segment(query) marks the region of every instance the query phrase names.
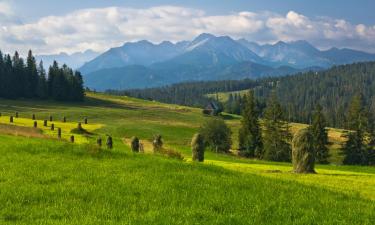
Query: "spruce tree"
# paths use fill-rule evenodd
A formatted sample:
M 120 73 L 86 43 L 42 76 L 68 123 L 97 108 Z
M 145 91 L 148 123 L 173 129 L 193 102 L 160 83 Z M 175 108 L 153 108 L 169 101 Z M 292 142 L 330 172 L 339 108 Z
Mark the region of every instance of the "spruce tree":
M 25 97 L 35 97 L 36 95 L 37 88 L 38 82 L 38 74 L 37 69 L 36 62 L 31 50 L 29 50 L 26 62 L 26 67 L 25 78 L 26 80 L 25 85 L 24 89 L 25 87 L 24 93 L 25 91 Z
M 268 101 L 264 117 L 264 151 L 263 158 L 267 160 L 276 161 L 291 161 L 291 147 L 289 143 L 291 136 L 288 130 L 288 124 L 285 120 L 283 111 L 281 106 L 278 100 L 275 92 L 274 91 Z
M 48 96 L 48 89 L 46 76 L 46 72 L 44 69 L 43 65 L 43 61 L 40 61 L 38 68 L 38 74 L 39 74 L 37 86 L 36 91 L 37 98 L 38 97 L 42 99 L 46 99 Z
M 252 89 L 249 93 L 244 96 L 243 101 L 243 105 L 244 103 L 241 122 L 241 127 L 239 131 L 239 149 L 243 155 L 249 157 L 253 157 L 255 156 L 259 158 L 261 157 L 263 151 L 263 147 L 261 129 L 259 123 L 259 115 L 256 102 Z
M 364 102 L 361 93 L 353 97 L 349 107 L 348 114 L 347 126 L 349 130 L 345 136 L 347 139 L 342 148 L 342 153 L 344 154 L 344 158 L 343 163 L 350 165 L 364 165 L 368 163 L 368 154 L 369 148 L 365 140 L 366 131 L 368 123 L 368 120 L 364 106 Z
M 324 116 L 322 111 L 322 107 L 318 104 L 316 107 L 315 111 L 313 114 L 312 123 L 310 127 L 309 128 L 313 138 L 313 147 L 315 152 L 315 156 L 316 162 L 324 164 L 328 163 L 329 151 L 327 145 L 329 144 L 328 139 L 328 133 L 326 127 L 326 120 Z

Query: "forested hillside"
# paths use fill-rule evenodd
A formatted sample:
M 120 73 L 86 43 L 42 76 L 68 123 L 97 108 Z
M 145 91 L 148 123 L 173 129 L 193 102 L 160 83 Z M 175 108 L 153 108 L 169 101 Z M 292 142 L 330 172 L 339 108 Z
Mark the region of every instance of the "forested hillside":
M 146 99 L 151 99 L 164 102 L 196 106 L 203 106 L 208 102 L 212 100 L 205 95 L 212 93 L 216 101 L 215 93 L 222 92 L 230 92 L 248 89 L 254 89 L 257 98 L 262 106 L 273 89 L 276 89 L 277 95 L 282 105 L 287 112 L 289 117 L 292 121 L 299 122 L 310 123 L 311 118 L 311 114 L 316 104 L 321 104 L 329 126 L 338 127 L 345 127 L 346 119 L 346 110 L 348 107 L 350 99 L 356 94 L 362 94 L 366 105 L 370 111 L 374 111 L 375 105 L 375 62 L 366 62 L 334 67 L 328 70 L 319 72 L 309 72 L 283 77 L 254 80 L 228 81 L 200 82 L 183 83 L 164 87 L 141 90 L 131 90 L 123 92 L 115 92 L 118 94 L 125 94 Z M 230 101 L 237 101 L 237 108 L 241 106 L 241 96 L 233 96 Z M 236 106 L 233 102 L 229 102 L 224 105 L 231 105 Z
M 34 57 L 31 51 L 29 51 L 26 61 L 16 52 L 12 58 L 8 53 L 3 56 L 0 50 L 0 97 L 13 99 L 18 98 L 28 98 L 51 99 L 62 101 L 82 101 L 84 96 L 83 81 L 80 72 L 74 71 L 65 65 L 59 67 L 56 61 L 49 67 L 48 76 L 43 66 L 43 62 L 41 61 L 38 66 Z

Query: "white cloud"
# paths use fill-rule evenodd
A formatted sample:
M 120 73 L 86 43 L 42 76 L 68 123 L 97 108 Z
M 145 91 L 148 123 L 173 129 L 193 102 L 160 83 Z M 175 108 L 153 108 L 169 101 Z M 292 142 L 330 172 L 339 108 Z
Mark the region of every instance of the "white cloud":
M 220 15 L 207 15 L 204 11 L 195 9 L 171 6 L 161 6 L 142 9 L 115 7 L 88 9 L 78 10 L 63 16 L 50 16 L 41 18 L 34 22 L 17 23 L 15 18 L 12 23 L 10 17 L 14 17 L 10 5 L 0 1 L 0 46 L 6 51 L 11 52 L 17 49 L 24 53 L 30 48 L 39 54 L 44 53 L 57 53 L 63 51 L 70 53 L 90 49 L 98 51 L 104 51 L 108 48 L 121 45 L 125 42 L 145 39 L 155 42 L 166 40 L 176 41 L 183 40 L 188 40 L 203 32 L 212 33 L 218 35 L 229 35 L 235 38 L 245 37 L 250 40 L 265 43 L 271 43 L 279 40 L 288 41 L 304 39 L 320 47 L 328 47 L 332 46 L 357 48 L 358 49 L 375 51 L 375 26 L 368 26 L 361 24 L 352 24 L 344 20 L 338 20 L 331 18 L 310 18 L 291 10 L 285 15 L 281 15 L 270 12 L 250 12 L 246 11 Z

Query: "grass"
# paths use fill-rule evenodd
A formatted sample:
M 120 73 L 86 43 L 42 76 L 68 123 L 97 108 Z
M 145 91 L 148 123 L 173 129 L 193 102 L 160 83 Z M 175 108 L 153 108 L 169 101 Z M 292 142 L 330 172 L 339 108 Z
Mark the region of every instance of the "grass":
M 298 175 L 290 173 L 291 163 L 277 163 L 239 158 L 233 155 L 225 155 L 206 152 L 205 163 L 191 163 L 190 139 L 207 117 L 203 116 L 200 109 L 170 105 L 124 97 L 117 97 L 89 93 L 87 102 L 81 103 L 61 103 L 53 102 L 0 100 L 0 146 L 0 224 L 225 224 L 372 224 L 375 219 L 375 167 L 324 165 L 317 165 L 317 175 Z M 67 117 L 68 123 L 55 122 L 56 127 L 63 127 L 63 140 L 55 140 L 55 133 L 48 128 L 33 129 L 30 118 L 33 113 L 37 115 L 38 125 L 51 114 L 55 118 Z M 167 156 L 150 154 L 151 142 L 154 134 L 162 134 L 166 148 L 181 152 L 186 160 L 183 161 L 169 158 Z M 89 125 L 81 124 L 92 136 L 76 134 L 79 141 L 73 144 L 67 142 L 71 132 L 84 117 L 88 117 Z M 93 144 L 97 136 L 105 137 L 109 133 L 114 139 L 114 150 L 100 149 Z M 133 136 L 138 136 L 145 147 L 145 154 L 133 154 L 129 147 L 129 139 Z M 239 125 L 239 117 L 229 115 L 225 117 L 236 135 Z M 342 140 L 339 130 L 331 129 L 329 138 L 339 144 Z M 15 118 L 14 125 L 9 125 L 9 116 L 18 110 L 20 118 Z M 292 124 L 293 131 L 304 127 L 300 124 Z

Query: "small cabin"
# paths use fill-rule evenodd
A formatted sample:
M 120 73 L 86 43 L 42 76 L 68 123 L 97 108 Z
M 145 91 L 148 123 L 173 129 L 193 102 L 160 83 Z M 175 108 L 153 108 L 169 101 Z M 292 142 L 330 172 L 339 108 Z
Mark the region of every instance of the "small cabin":
M 215 102 L 211 102 L 204 108 L 203 113 L 209 115 L 213 115 L 215 116 L 219 114 L 220 113 L 220 109 L 216 103 Z

